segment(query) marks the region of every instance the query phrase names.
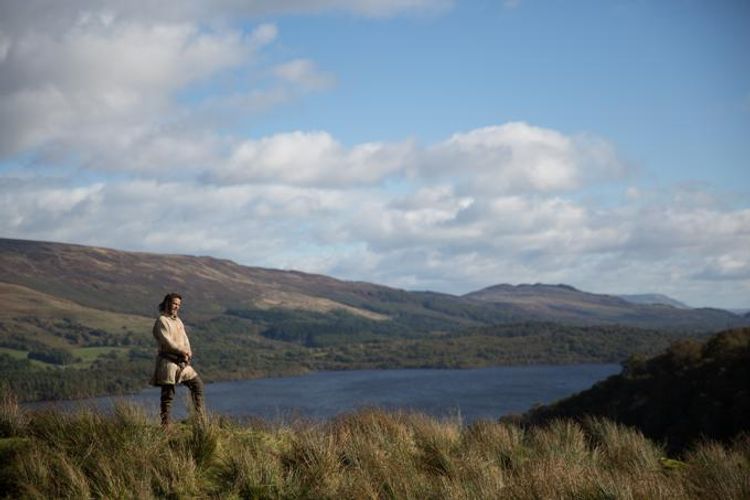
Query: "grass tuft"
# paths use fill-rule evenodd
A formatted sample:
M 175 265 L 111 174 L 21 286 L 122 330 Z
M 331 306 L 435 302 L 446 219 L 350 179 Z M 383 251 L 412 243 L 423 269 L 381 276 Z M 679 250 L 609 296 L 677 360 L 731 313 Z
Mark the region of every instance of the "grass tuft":
M 0 386 L 0 438 L 7 438 L 22 435 L 28 422 L 25 412 L 21 409 L 14 393 L 10 390 L 6 384 L 2 383 Z
M 750 498 L 750 462 L 749 458 L 750 448 L 747 438 L 742 438 L 736 442 L 733 447 L 727 448 L 716 442 L 705 442 L 700 444 L 686 456 L 687 465 L 681 470 L 689 491 L 697 497 L 710 497 L 726 499 L 745 499 Z
M 599 451 L 602 466 L 610 470 L 626 471 L 632 474 L 646 474 L 658 471 L 663 467 L 664 450 L 643 436 L 641 432 L 635 429 L 624 426 L 602 418 L 590 418 L 583 422 L 591 444 Z

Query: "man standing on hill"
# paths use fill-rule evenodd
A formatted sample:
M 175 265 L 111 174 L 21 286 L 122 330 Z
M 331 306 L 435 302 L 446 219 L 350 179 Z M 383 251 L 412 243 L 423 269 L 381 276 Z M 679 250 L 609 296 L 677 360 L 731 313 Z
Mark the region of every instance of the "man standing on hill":
M 154 374 L 151 383 L 161 387 L 161 422 L 164 427 L 168 427 L 170 423 L 170 412 L 175 393 L 176 384 L 182 383 L 188 387 L 190 391 L 195 411 L 199 418 L 203 416 L 203 384 L 198 374 L 190 364 L 192 353 L 187 335 L 183 324 L 177 314 L 181 306 L 182 297 L 176 293 L 170 293 L 165 296 L 159 307 L 160 315 L 153 326 L 153 334 L 158 344 L 158 352 Z

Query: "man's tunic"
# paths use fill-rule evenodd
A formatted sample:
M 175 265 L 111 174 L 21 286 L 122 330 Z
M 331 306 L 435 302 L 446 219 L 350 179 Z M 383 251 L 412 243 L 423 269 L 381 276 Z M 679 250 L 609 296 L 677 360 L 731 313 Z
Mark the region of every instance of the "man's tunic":
M 156 358 L 156 364 L 154 374 L 151 381 L 152 385 L 176 384 L 191 380 L 197 376 L 196 371 L 189 365 L 185 363 L 178 363 L 171 359 L 166 359 L 170 356 L 179 356 L 185 352 L 191 352 L 190 344 L 182 321 L 177 316 L 173 317 L 161 314 L 153 326 L 153 336 L 157 340 L 159 353 Z

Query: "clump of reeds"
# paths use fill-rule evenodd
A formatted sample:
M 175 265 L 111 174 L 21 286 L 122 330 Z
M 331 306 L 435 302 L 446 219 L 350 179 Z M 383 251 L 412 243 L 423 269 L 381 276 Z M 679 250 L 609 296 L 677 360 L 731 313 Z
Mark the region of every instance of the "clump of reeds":
M 646 439 L 638 431 L 597 418 L 582 422 L 558 420 L 545 427 L 527 429 L 505 423 L 479 421 L 466 426 L 455 420 L 438 420 L 418 413 L 390 412 L 372 408 L 345 414 L 325 422 L 296 421 L 285 425 L 256 421 L 244 426 L 220 417 L 193 418 L 166 431 L 137 407 L 122 404 L 106 415 L 89 409 L 72 414 L 50 411 L 26 413 L 4 398 L 0 410 L 3 433 L 0 442 L 0 490 L 10 497 L 49 498 L 354 498 L 449 498 L 750 498 L 750 438 L 742 437 L 731 446 L 709 443 L 700 444 L 679 460 L 665 460 L 663 448 Z

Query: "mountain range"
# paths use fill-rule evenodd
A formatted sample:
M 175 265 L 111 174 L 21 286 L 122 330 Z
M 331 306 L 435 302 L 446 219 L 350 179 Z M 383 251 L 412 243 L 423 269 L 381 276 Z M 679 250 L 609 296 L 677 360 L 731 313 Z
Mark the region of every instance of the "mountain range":
M 693 330 L 716 330 L 748 324 L 747 318 L 720 309 L 704 308 L 689 309 L 672 305 L 584 292 L 566 285 L 496 285 L 460 296 L 427 291 L 407 291 L 365 282 L 344 281 L 321 275 L 243 266 L 231 261 L 204 256 L 170 255 L 121 251 L 104 248 L 58 243 L 0 239 L 0 286 L 5 288 L 0 304 L 4 311 L 20 295 L 33 296 L 37 301 L 65 308 L 85 307 L 105 314 L 123 314 L 151 318 L 155 312 L 155 305 L 167 291 L 181 291 L 185 296 L 185 316 L 197 320 L 239 311 L 300 311 L 323 314 L 336 312 L 376 322 L 391 322 L 421 331 L 440 330 L 523 321 L 549 321 L 573 324 L 616 324 L 650 328 L 677 328 Z

